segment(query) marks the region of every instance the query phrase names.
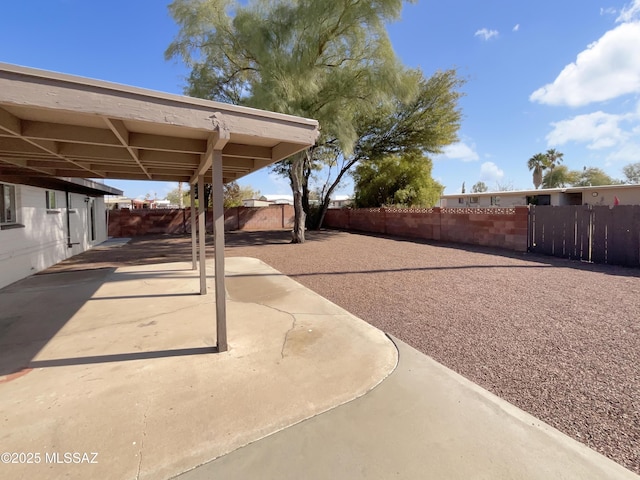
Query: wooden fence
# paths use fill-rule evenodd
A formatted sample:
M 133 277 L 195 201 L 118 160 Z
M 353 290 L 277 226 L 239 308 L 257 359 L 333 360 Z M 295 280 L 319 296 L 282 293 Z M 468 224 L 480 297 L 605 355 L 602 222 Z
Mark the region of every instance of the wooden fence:
M 529 216 L 529 250 L 536 253 L 591 262 L 636 267 L 640 266 L 640 205 L 598 206 L 583 206 L 531 206 Z

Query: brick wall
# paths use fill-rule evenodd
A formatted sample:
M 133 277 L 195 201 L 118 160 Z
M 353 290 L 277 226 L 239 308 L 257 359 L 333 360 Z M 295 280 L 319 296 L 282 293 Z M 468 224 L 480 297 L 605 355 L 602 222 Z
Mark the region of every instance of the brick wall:
M 109 236 L 116 237 L 131 237 L 155 234 L 191 234 L 190 209 L 173 209 L 133 210 L 123 209 L 109 211 Z M 236 207 L 225 209 L 225 231 L 244 230 L 250 231 L 286 229 L 293 228 L 294 213 L 292 205 L 275 205 L 267 207 Z M 211 233 L 213 229 L 213 223 L 212 211 L 208 209 L 206 217 L 206 230 Z
M 419 209 L 332 209 L 327 212 L 324 223 L 326 227 L 430 240 L 497 247 L 518 251 L 526 251 L 528 234 L 528 207 L 515 207 L 513 208 L 441 208 Z

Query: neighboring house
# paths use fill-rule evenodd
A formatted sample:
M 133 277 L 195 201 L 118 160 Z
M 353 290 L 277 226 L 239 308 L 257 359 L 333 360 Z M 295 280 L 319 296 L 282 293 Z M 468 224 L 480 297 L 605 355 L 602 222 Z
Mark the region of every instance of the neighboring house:
M 179 206 L 177 205 L 172 205 L 170 201 L 165 199 L 166 200 L 155 200 L 155 208 L 160 209 L 166 209 L 179 208 Z
M 626 185 L 615 185 L 584 187 L 573 187 L 531 190 L 454 194 L 442 195 L 440 201 L 440 207 L 507 207 L 533 205 L 551 205 L 555 206 L 570 205 L 640 205 L 640 185 Z
M 97 182 L 83 179 L 51 177 L 10 177 L 0 175 L 0 288 L 33 274 L 72 256 L 85 251 L 107 239 L 107 211 L 103 195 L 122 195 L 121 191 Z
M 105 205 L 109 210 L 126 208 L 131 209 L 132 207 L 132 199 L 124 196 L 106 196 L 105 199 Z
M 268 194 L 266 195 L 262 195 L 259 200 L 268 202 L 271 204 L 286 204 L 293 205 L 293 195 L 283 194 Z
M 335 195 L 331 197 L 328 208 L 340 208 L 353 205 L 353 198 L 348 195 Z
M 123 196 L 118 196 L 112 197 L 110 196 L 105 198 L 105 203 L 108 209 L 112 210 L 115 209 L 130 209 L 134 210 L 141 209 L 166 209 L 181 208 L 177 205 L 171 204 L 169 200 L 147 199 L 133 199 Z
M 255 199 L 246 199 L 242 200 L 243 207 L 266 207 L 272 204 L 271 202 L 265 200 Z

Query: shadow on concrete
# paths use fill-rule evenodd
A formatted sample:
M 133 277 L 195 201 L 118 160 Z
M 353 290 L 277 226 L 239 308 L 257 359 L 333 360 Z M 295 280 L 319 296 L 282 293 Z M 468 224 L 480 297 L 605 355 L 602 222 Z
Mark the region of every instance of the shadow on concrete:
M 65 358 L 37 361 L 33 361 L 27 366 L 30 368 L 41 368 L 56 367 L 74 365 L 80 365 L 117 362 L 144 360 L 160 358 L 177 357 L 218 353 L 218 347 L 200 347 L 196 348 L 191 348 L 177 349 L 158 351 L 143 352 L 116 354 L 81 357 Z
M 29 367 L 30 362 L 40 351 L 67 323 L 83 306 L 107 280 L 115 268 L 102 268 L 92 270 L 60 273 L 53 275 L 29 277 L 0 290 L 0 349 L 2 353 L 0 361 L 0 375 L 9 375 Z
M 196 292 L 197 293 L 184 293 L 162 294 L 154 294 L 136 295 L 114 296 L 109 296 L 90 298 L 89 301 L 104 300 L 134 300 L 148 298 L 148 299 L 157 298 L 183 297 L 190 296 L 200 296 L 200 294 Z M 172 277 L 177 279 L 182 277 Z

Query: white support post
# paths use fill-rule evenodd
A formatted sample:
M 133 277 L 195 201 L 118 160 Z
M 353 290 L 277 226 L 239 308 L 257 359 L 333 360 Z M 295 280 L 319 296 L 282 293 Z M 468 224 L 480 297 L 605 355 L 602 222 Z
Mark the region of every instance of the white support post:
M 196 220 L 195 197 L 195 184 L 190 184 L 190 218 L 191 232 L 192 254 L 192 270 L 197 270 L 197 225 Z
M 214 233 L 215 289 L 216 316 L 217 332 L 217 342 L 218 352 L 222 352 L 227 351 L 226 304 L 224 253 L 225 244 L 224 233 L 223 179 L 222 158 L 222 150 L 216 149 L 213 153 L 213 171 L 212 175 L 213 197 Z
M 198 204 L 198 218 L 199 230 L 198 235 L 199 239 L 200 281 L 200 294 L 204 296 L 207 292 L 206 275 L 206 259 L 205 240 L 206 224 L 205 220 L 207 200 L 205 196 L 204 179 L 204 175 L 198 175 L 199 206 Z

